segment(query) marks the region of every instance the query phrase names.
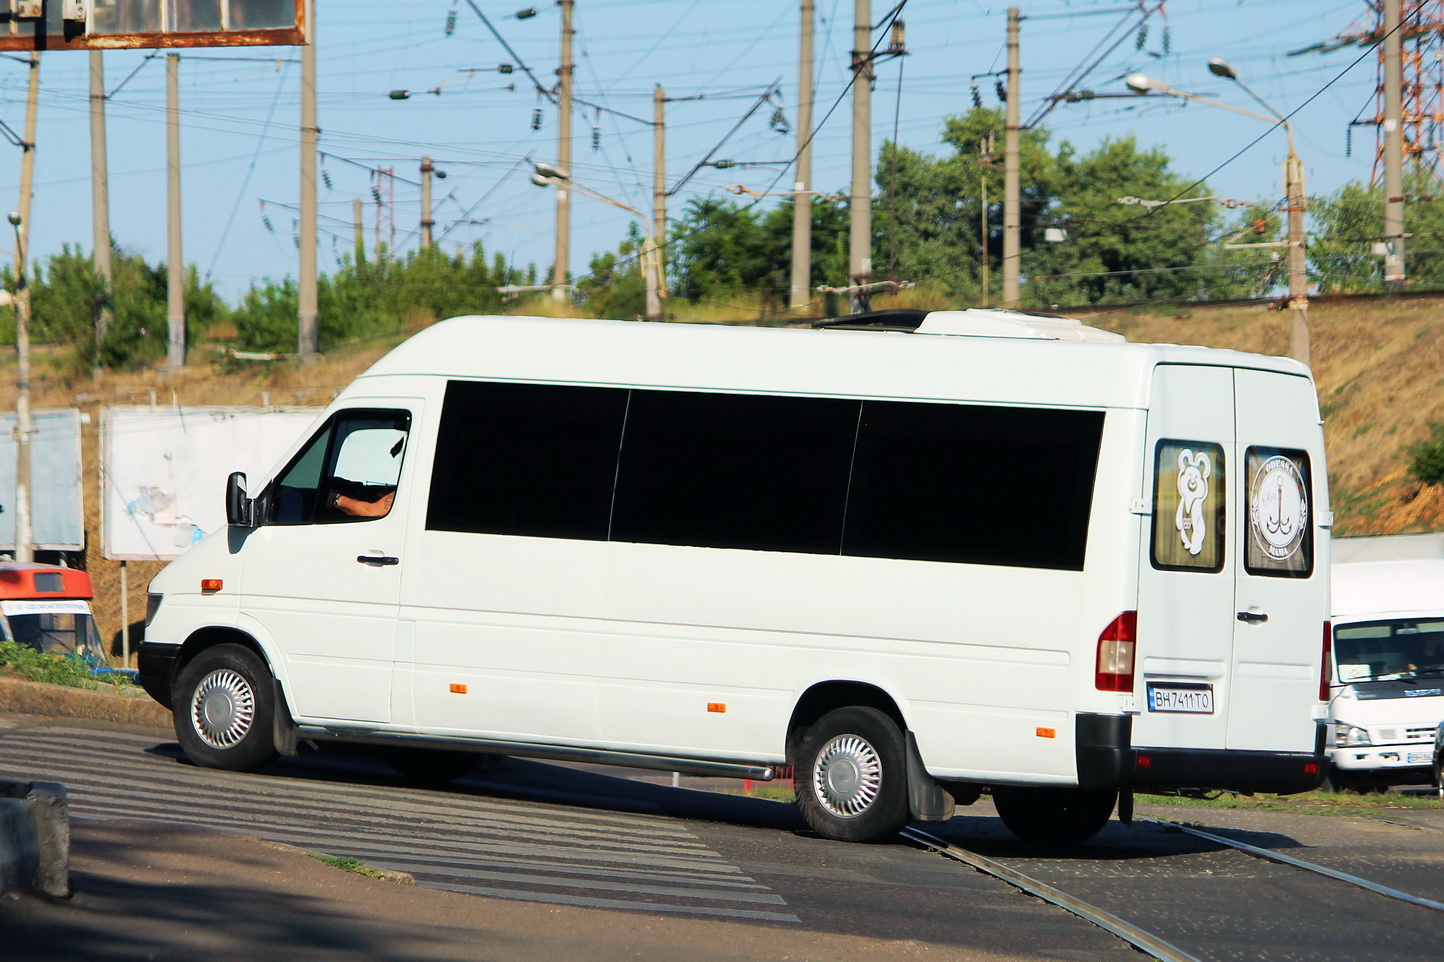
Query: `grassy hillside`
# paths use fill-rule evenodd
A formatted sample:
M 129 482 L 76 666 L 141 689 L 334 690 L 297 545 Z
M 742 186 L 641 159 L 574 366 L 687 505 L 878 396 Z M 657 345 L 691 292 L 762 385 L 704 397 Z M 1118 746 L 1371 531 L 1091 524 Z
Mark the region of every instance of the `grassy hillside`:
M 1317 305 L 1311 311 L 1312 350 L 1325 426 L 1337 534 L 1348 535 L 1444 530 L 1444 486 L 1421 486 L 1406 475 L 1407 446 L 1428 436 L 1430 422 L 1444 422 L 1444 321 L 1433 304 L 1355 306 Z M 98 437 L 101 407 L 120 404 L 197 405 L 322 405 L 393 345 L 389 342 L 355 345 L 308 366 L 289 362 L 258 363 L 248 367 L 201 362 L 220 353 L 201 347 L 191 352 L 195 363 L 176 374 L 152 371 L 68 381 L 57 374 L 63 365 L 48 363 L 43 348 L 36 359 L 32 407 L 79 407 L 91 416 L 82 438 L 88 554 L 86 563 L 97 585 L 96 613 L 103 633 L 118 636 L 123 617 L 132 622 L 132 644 L 138 641 L 147 583 L 161 564 L 130 562 L 128 613 L 121 613 L 119 564 L 100 557 Z M 1287 351 L 1286 315 L 1261 307 L 1170 314 L 1114 313 L 1083 318 L 1086 323 L 1123 333 L 1134 341 L 1196 344 L 1273 354 Z M 13 358 L 0 366 L 0 406 L 14 408 Z M 733 304 L 725 318 L 714 309 L 694 312 L 696 319 L 748 321 L 761 313 Z M 217 497 L 228 465 L 217 464 Z M 0 491 L 0 506 L 14 498 Z

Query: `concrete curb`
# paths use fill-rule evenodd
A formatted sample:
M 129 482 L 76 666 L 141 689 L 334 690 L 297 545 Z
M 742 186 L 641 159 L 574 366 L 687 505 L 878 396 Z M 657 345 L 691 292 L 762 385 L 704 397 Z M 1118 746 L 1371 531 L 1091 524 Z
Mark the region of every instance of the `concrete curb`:
M 68 795 L 64 785 L 51 782 L 21 782 L 0 780 L 0 895 L 19 890 L 32 891 L 54 897 L 64 898 L 70 896 L 69 877 L 70 840 L 68 818 Z
M 7 711 L 56 717 L 80 718 L 129 725 L 169 729 L 172 725 L 172 714 L 138 689 L 136 694 L 123 694 L 110 690 L 91 690 L 39 683 L 12 677 L 0 676 L 0 707 Z

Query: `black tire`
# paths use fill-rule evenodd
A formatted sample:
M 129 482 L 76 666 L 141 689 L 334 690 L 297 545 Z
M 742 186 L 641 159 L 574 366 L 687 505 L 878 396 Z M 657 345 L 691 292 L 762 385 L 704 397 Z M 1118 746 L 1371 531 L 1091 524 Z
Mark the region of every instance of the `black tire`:
M 251 650 L 238 644 L 221 644 L 204 650 L 182 669 L 174 687 L 173 714 L 176 736 L 186 755 L 198 766 L 237 771 L 255 770 L 268 764 L 276 755 L 273 738 L 274 700 L 273 679 L 263 661 Z
M 910 818 L 906 781 L 906 755 L 903 736 L 893 719 L 874 708 L 853 706 L 828 712 L 802 734 L 795 759 L 797 804 L 805 821 L 822 837 L 841 841 L 868 842 L 888 838 L 903 828 Z
M 1367 794 L 1371 791 L 1369 783 L 1355 776 L 1346 774 L 1338 769 L 1330 766 L 1324 780 L 1320 786 L 1320 790 L 1342 793 Z
M 1444 800 L 1444 749 L 1436 749 L 1433 764 L 1433 783 L 1437 796 Z
M 418 783 L 435 785 L 444 784 L 465 776 L 476 770 L 485 757 L 474 753 L 405 746 L 387 749 L 386 758 L 393 769 L 406 780 Z
M 1056 845 L 1076 844 L 1090 839 L 1104 827 L 1112 814 L 1118 794 L 1113 790 L 1087 790 L 1075 788 L 1012 787 L 1000 786 L 993 789 L 993 800 L 1000 817 L 1008 829 L 1024 841 Z

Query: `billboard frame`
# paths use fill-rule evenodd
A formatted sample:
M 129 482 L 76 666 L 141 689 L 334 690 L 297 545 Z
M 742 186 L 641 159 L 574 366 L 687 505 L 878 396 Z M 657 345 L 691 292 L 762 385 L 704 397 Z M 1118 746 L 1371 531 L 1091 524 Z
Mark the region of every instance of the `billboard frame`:
M 173 31 L 96 34 L 85 32 L 67 35 L 81 23 L 77 20 L 60 20 L 53 14 L 62 8 L 61 0 L 31 0 L 46 13 L 43 17 L 20 19 L 11 14 L 8 24 L 0 24 L 0 52 L 32 51 L 207 48 L 245 46 L 301 46 L 309 43 L 306 28 L 309 0 L 294 0 L 294 21 L 289 27 L 243 30 Z M 18 0 L 0 0 L 0 14 L 7 7 L 12 10 L 25 4 Z M 61 33 L 38 31 L 37 25 L 44 24 L 53 30 L 57 23 L 62 24 Z M 86 4 L 86 31 L 93 20 L 93 6 Z

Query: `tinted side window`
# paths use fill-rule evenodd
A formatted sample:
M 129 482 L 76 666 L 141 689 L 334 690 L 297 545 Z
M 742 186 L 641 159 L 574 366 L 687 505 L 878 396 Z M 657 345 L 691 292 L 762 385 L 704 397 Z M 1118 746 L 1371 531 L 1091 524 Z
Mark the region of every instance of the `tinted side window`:
M 843 551 L 850 555 L 1082 570 L 1103 420 L 1103 413 L 957 405 L 870 401 L 864 403 L 849 501 Z
M 427 516 L 428 529 L 548 537 L 605 540 L 621 432 L 628 392 L 623 389 L 453 381 L 448 384 L 439 430 Z
M 622 450 L 611 538 L 617 541 L 836 554 L 840 548 L 848 471 L 860 402 L 847 400 L 634 390 Z

